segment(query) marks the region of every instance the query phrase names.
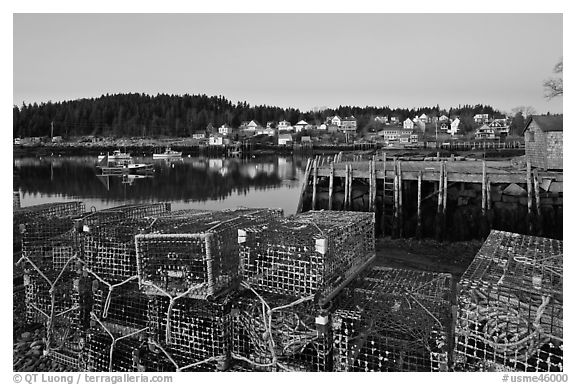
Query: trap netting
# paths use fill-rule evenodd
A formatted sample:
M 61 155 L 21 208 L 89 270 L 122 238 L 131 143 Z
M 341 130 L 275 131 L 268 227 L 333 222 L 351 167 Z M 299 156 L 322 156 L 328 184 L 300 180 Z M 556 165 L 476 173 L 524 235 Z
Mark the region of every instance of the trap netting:
M 137 334 L 118 337 L 114 337 L 104 331 L 91 331 L 86 338 L 85 347 L 82 356 L 82 361 L 85 366 L 82 371 L 99 372 L 133 372 L 138 370 L 139 356 L 141 351 L 146 349 L 147 344 L 144 332 Z
M 149 294 L 176 296 L 187 296 L 191 298 L 204 299 L 215 296 L 233 287 L 238 282 L 238 254 L 237 231 L 251 224 L 265 223 L 274 217 L 283 215 L 281 210 L 259 209 L 239 209 L 201 213 L 195 212 L 172 213 L 156 217 L 147 234 L 140 234 L 135 237 L 136 251 L 139 281 L 144 290 Z
M 150 353 L 141 359 L 145 371 L 220 371 L 226 369 L 230 358 L 231 326 L 231 311 L 232 301 L 231 297 L 225 296 L 212 301 L 186 298 L 186 297 L 173 300 L 165 296 L 150 296 L 148 313 L 149 341 Z
M 460 281 L 458 295 L 458 317 L 456 325 L 455 359 L 460 369 L 469 370 L 563 371 L 563 245 L 562 241 L 493 230 Z
M 317 294 L 320 298 L 327 296 L 336 290 L 339 284 L 354 275 L 355 268 L 365 263 L 371 256 L 375 249 L 374 226 L 374 213 L 319 211 L 310 211 L 290 218 L 271 221 L 260 225 L 255 224 L 242 228 L 238 233 L 238 241 L 240 245 L 240 262 L 242 279 L 255 289 L 274 293 L 304 297 Z
M 171 204 L 168 202 L 161 202 L 157 203 L 128 204 L 92 212 L 83 218 L 83 229 L 86 231 L 90 231 L 93 226 L 98 226 L 115 223 L 116 222 L 126 222 L 135 221 L 150 216 L 156 216 L 171 211 Z
M 261 371 L 295 371 L 328 372 L 332 370 L 332 336 L 325 317 L 314 302 L 314 297 L 301 298 L 271 293 L 259 293 L 243 282 L 243 287 L 249 289 L 243 291 L 234 305 L 233 313 L 232 353 L 233 363 L 232 370 Z
M 339 297 L 339 302 L 332 318 L 332 325 L 334 336 L 334 371 L 340 371 L 408 372 L 423 371 L 447 371 L 449 363 L 449 346 L 451 318 L 451 275 L 407 270 L 375 266 L 361 274 Z

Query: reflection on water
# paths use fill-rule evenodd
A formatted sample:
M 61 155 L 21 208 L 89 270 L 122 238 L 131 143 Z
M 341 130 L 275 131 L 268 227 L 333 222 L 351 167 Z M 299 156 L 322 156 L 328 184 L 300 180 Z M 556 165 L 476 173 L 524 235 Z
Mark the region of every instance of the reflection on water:
M 135 158 L 136 163 L 153 163 L 155 170 L 151 175 L 102 176 L 98 174 L 95 166 L 97 157 L 71 157 L 23 158 L 14 160 L 15 177 L 15 187 L 20 189 L 22 206 L 51 202 L 71 200 L 83 200 L 88 208 L 94 206 L 97 210 L 125 203 L 138 202 L 171 201 L 173 209 L 190 208 L 220 209 L 242 206 L 283 208 L 286 214 L 295 213 L 306 162 L 306 158 L 273 156 L 254 159 L 213 159 L 202 157 L 185 158 L 174 160 L 154 160 L 150 158 Z

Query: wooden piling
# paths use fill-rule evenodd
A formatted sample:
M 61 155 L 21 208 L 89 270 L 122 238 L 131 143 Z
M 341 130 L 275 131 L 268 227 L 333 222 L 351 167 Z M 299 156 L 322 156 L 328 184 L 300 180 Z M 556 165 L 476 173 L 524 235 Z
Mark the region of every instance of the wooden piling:
M 403 237 L 404 233 L 403 222 L 403 203 L 402 199 L 403 191 L 402 178 L 401 163 L 400 160 L 397 164 L 398 170 L 398 186 L 399 196 L 398 200 L 399 206 L 399 233 L 400 237 Z
M 317 192 L 318 169 L 318 159 L 315 159 L 313 163 L 313 181 L 312 202 L 312 210 L 316 210 Z
M 486 190 L 486 163 L 484 160 L 482 163 L 482 216 L 486 216 L 486 195 L 487 197 Z
M 349 193 L 348 188 L 349 190 L 349 166 L 350 165 L 346 164 L 345 169 L 345 182 L 344 201 L 344 208 L 346 211 L 349 207 L 348 195 Z
M 420 170 L 418 175 L 417 188 L 417 221 L 416 236 L 418 239 L 422 237 L 421 207 L 422 189 L 422 171 Z
M 532 187 L 531 164 L 530 160 L 527 160 L 526 178 L 527 184 L 527 196 L 528 194 L 527 200 L 528 222 L 529 234 L 533 234 L 532 212 Z
M 373 211 L 373 201 L 372 201 L 374 185 L 373 187 L 373 180 L 372 176 L 373 170 L 373 164 L 371 160 L 368 162 L 369 168 L 368 178 L 369 186 L 368 207 L 368 211 L 371 212 Z
M 329 189 L 329 197 L 328 210 L 332 210 L 333 206 L 333 201 L 334 181 L 334 164 L 332 161 L 330 164 Z
M 541 211 L 539 185 L 538 174 L 537 170 L 534 170 L 534 174 L 533 178 L 534 182 L 534 191 L 536 202 L 536 210 L 537 218 L 536 216 L 537 224 L 537 235 L 541 235 L 542 231 L 542 220 Z
M 308 158 L 303 181 L 301 190 L 299 202 L 297 208 L 297 213 L 301 213 L 302 211 L 303 204 L 305 192 L 308 184 L 308 181 L 312 163 L 312 159 Z
M 443 161 L 443 200 L 442 198 L 443 204 L 442 220 L 441 225 L 442 237 L 445 238 L 446 236 L 446 225 L 447 213 L 448 191 L 448 174 L 446 161 Z
M 381 232 L 382 236 L 385 236 L 385 229 L 386 223 L 385 212 L 386 202 L 385 204 L 386 192 L 386 163 L 385 152 L 384 154 L 383 168 L 382 189 L 382 203 L 381 224 Z
M 351 164 L 349 167 L 349 176 L 348 183 L 349 181 L 348 193 L 349 197 L 348 198 L 349 208 L 352 209 L 353 207 L 352 195 L 353 181 L 353 167 Z
M 377 191 L 376 178 L 376 164 L 374 156 L 371 162 L 370 173 L 370 195 L 369 199 L 370 203 L 369 205 L 370 207 L 370 211 L 373 212 L 375 211 L 376 191 Z
M 399 203 L 398 204 L 399 197 L 397 167 L 397 162 L 394 158 L 393 169 L 393 174 L 394 172 L 393 181 L 394 199 L 393 216 L 392 233 L 393 237 L 398 237 L 398 221 L 399 215 L 398 217 Z

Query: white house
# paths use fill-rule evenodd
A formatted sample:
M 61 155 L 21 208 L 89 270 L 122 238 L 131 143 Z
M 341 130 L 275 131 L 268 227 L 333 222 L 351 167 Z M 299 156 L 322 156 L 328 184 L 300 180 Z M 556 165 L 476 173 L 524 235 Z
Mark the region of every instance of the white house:
M 449 118 L 445 115 L 441 115 L 443 116 L 440 116 L 438 120 L 441 122 L 445 122 L 449 121 Z
M 303 120 L 301 120 L 294 125 L 295 131 L 295 132 L 299 132 L 305 129 L 309 126 L 307 122 Z
M 218 134 L 214 134 L 209 136 L 209 145 L 214 146 L 222 146 L 224 143 L 224 139 L 222 135 Z
M 333 117 L 329 117 L 328 119 L 332 125 L 334 125 L 340 127 L 342 123 L 342 119 L 337 115 Z
M 292 143 L 293 139 L 291 134 L 279 134 L 278 137 L 278 145 L 287 145 Z
M 407 129 L 411 129 L 411 131 L 414 127 L 414 123 L 411 119 L 407 118 L 403 123 L 403 128 Z
M 232 126 L 231 128 L 228 124 L 224 124 L 218 128 L 218 133 L 225 136 L 231 135 L 233 131 Z
M 192 136 L 193 139 L 203 139 L 207 136 L 206 135 L 205 131 L 197 131 L 193 133 Z
M 340 126 L 341 130 L 345 132 L 348 131 L 353 131 L 355 132 L 357 128 L 357 121 L 355 117 L 351 116 L 352 117 L 347 117 L 343 119 L 341 119 L 341 123 Z
M 489 120 L 489 115 L 487 114 L 476 114 L 473 118 L 475 123 L 479 124 L 483 123 L 487 123 Z
M 317 127 L 318 130 L 327 130 L 327 128 L 328 126 L 324 123 L 318 126 Z
M 448 130 L 448 134 L 449 133 L 453 136 L 458 133 L 460 121 L 458 117 L 451 122 L 450 126 L 450 130 Z
M 395 116 L 393 116 L 390 118 L 390 122 L 393 124 L 397 124 L 401 122 L 400 121 L 399 117 Z
M 248 131 L 254 131 L 261 127 L 261 126 L 257 121 L 253 120 L 251 120 L 247 125 L 245 130 Z
M 386 116 L 376 116 L 374 119 L 375 122 L 380 123 L 387 124 L 388 122 L 388 117 Z
M 495 139 L 496 137 L 494 128 L 489 126 L 485 123 L 484 125 L 477 129 L 475 134 L 475 138 L 478 139 Z
M 425 123 L 429 123 L 429 119 L 427 115 L 423 113 L 419 118 L 419 119 Z
M 290 128 L 291 130 L 291 126 L 290 122 L 286 121 L 287 120 L 283 120 L 278 123 L 277 128 L 280 130 L 288 130 Z
M 276 132 L 276 130 L 272 128 L 266 127 L 268 128 L 259 127 L 261 128 L 256 129 L 255 133 L 257 134 L 255 135 L 262 135 L 275 136 Z

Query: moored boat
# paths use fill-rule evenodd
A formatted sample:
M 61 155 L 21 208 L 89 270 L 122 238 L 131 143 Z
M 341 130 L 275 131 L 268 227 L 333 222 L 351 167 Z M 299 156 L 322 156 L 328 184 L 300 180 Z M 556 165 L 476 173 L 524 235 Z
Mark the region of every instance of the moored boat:
M 180 157 L 182 156 L 182 152 L 175 151 L 171 149 L 168 146 L 163 153 L 154 153 L 153 155 L 153 159 L 160 159 L 171 158 Z
M 115 150 L 112 154 L 102 154 L 98 156 L 98 162 L 99 162 L 103 161 L 106 157 L 110 162 L 119 161 L 128 161 L 132 159 L 131 155 L 127 153 L 125 153 L 119 150 Z

